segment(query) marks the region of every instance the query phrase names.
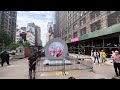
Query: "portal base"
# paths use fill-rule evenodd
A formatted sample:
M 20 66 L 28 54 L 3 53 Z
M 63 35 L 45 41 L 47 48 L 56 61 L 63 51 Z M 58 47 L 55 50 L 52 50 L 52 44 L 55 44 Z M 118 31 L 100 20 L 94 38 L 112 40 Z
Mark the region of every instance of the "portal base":
M 63 64 L 67 65 L 71 65 L 72 63 L 68 60 L 64 59 L 64 61 L 62 60 L 45 60 L 43 63 L 43 65 L 63 65 Z

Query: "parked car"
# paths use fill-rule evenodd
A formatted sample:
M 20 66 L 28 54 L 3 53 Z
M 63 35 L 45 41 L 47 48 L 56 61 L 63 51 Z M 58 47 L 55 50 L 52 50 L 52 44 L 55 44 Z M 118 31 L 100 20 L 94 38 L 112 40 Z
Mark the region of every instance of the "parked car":
M 9 52 L 9 54 L 14 55 L 15 55 L 16 52 L 17 51 L 13 50 Z

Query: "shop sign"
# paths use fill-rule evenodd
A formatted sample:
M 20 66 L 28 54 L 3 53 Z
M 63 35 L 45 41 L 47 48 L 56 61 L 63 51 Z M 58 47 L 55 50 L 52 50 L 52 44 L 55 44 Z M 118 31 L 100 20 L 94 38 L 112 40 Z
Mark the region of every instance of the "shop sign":
M 72 37 L 71 42 L 75 42 L 79 41 L 79 37 L 75 37 L 77 38 L 73 38 Z

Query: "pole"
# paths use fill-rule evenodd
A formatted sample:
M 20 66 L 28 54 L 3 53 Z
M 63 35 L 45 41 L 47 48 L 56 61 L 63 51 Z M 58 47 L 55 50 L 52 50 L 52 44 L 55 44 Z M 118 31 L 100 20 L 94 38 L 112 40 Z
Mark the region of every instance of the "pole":
M 63 74 L 63 75 L 67 75 L 65 73 L 65 59 L 63 59 L 63 72 L 62 70 Z
M 120 32 L 119 34 L 119 52 L 120 50 Z
M 93 49 L 93 39 L 92 41 L 92 51 Z
M 103 39 L 103 50 L 104 48 L 104 37 Z

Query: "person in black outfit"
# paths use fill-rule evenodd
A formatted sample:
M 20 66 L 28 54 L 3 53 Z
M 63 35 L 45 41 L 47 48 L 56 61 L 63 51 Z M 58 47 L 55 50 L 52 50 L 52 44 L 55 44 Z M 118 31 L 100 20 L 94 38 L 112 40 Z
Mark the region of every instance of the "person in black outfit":
M 2 62 L 1 61 L 1 65 L 2 67 L 5 61 L 8 65 L 10 65 L 9 62 L 9 53 L 8 53 L 5 51 L 3 51 L 0 56 L 1 56 Z
M 37 58 L 38 58 L 38 54 L 36 52 L 34 53 L 28 58 L 29 62 L 29 76 L 31 80 L 32 78 L 32 70 L 33 72 L 33 76 L 34 74 L 33 79 L 35 79 L 35 75 L 36 71 L 35 73 L 36 68 Z

